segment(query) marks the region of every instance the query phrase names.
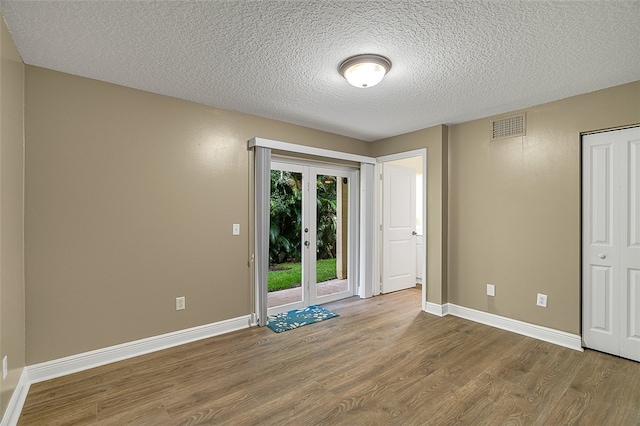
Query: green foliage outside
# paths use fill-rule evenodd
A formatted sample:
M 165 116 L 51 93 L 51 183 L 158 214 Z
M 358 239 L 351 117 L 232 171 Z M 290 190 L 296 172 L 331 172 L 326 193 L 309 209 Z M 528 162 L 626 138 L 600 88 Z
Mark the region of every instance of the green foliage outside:
M 301 251 L 302 202 L 302 174 L 277 170 L 271 170 L 270 224 L 269 241 L 269 264 L 275 264 L 300 261 Z
M 285 262 L 299 262 L 301 257 L 302 197 L 302 174 L 278 170 L 271 170 L 270 227 L 269 237 L 270 241 L 269 248 L 270 264 L 279 264 Z M 336 191 L 337 185 L 335 176 L 325 176 L 321 175 L 316 182 L 317 197 L 317 259 L 326 259 L 335 258 L 336 252 L 336 228 L 337 224 L 336 205 Z
M 337 184 L 335 176 L 319 176 L 316 183 L 317 205 L 317 253 L 318 259 L 328 259 L 335 258 L 336 254 L 337 209 Z
M 300 261 L 293 263 L 286 263 L 275 265 L 273 269 L 268 272 L 268 290 L 269 292 L 298 287 L 301 285 L 302 277 L 302 270 Z M 316 264 L 317 270 L 317 281 L 318 283 L 330 280 L 336 278 L 336 258 L 331 259 L 318 260 Z

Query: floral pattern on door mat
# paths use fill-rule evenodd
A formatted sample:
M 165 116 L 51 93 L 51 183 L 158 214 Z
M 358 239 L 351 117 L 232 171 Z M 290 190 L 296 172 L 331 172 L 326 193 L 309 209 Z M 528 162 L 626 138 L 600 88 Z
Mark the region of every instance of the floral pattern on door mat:
M 276 333 L 279 333 L 297 328 L 307 325 L 340 316 L 318 305 L 313 305 L 303 309 L 291 310 L 287 312 L 269 316 L 267 326 Z

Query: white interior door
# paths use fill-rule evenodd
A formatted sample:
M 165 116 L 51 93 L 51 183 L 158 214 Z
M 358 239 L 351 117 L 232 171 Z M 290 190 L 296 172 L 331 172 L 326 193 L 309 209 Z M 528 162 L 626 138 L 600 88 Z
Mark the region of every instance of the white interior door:
M 622 165 L 621 169 L 622 181 L 621 193 L 624 199 L 621 203 L 621 218 L 622 238 L 620 250 L 620 266 L 622 277 L 621 302 L 621 337 L 620 355 L 640 362 L 640 127 L 620 131 L 620 137 L 622 148 Z
M 384 163 L 382 167 L 383 173 L 383 190 L 382 195 L 383 213 L 382 221 L 383 225 L 382 282 L 382 292 L 386 293 L 416 286 L 416 234 L 415 230 L 416 210 L 416 174 L 413 168 Z
M 640 361 L 640 174 L 638 169 L 640 162 L 640 127 L 590 135 L 583 137 L 583 338 L 586 346 L 598 350 Z
M 614 183 L 614 171 L 619 160 L 619 147 L 615 146 L 609 133 L 601 133 L 583 137 L 583 312 L 583 339 L 587 347 L 619 355 L 620 332 L 618 307 L 620 303 L 620 293 L 619 286 L 615 284 L 619 279 L 616 250 L 619 222 L 615 216 L 615 205 L 619 196 L 613 192 L 619 192 Z

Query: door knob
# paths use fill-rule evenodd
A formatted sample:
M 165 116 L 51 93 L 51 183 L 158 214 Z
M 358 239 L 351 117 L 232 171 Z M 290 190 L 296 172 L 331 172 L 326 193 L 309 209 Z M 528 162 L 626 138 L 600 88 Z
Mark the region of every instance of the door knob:
M 416 233 L 418 232 L 414 231 L 413 230 L 412 235 L 416 236 L 418 234 Z
M 607 256 L 603 253 L 601 253 L 597 256 L 601 259 L 605 259 L 606 257 Z

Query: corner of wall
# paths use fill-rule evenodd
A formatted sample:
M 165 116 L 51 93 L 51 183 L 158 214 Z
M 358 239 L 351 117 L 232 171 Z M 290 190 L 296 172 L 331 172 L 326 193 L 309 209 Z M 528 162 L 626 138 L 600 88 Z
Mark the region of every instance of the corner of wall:
M 442 183 L 442 237 L 441 241 L 442 265 L 442 304 L 448 303 L 448 239 L 449 195 L 449 129 L 447 125 L 442 125 L 442 132 L 441 136 L 442 146 L 442 155 L 441 159 L 442 169 L 441 175 Z
M 25 358 L 25 293 L 24 270 L 24 171 L 25 134 L 24 127 L 25 95 L 25 66 L 15 45 L 3 16 L 0 12 L 0 168 L 2 172 L 0 190 L 0 203 L 2 207 L 0 218 L 0 306 L 0 359 L 7 357 L 8 370 L 6 379 L 0 380 L 0 416 L 3 424 L 14 424 L 16 407 L 21 407 L 20 401 L 25 395 L 26 365 Z

